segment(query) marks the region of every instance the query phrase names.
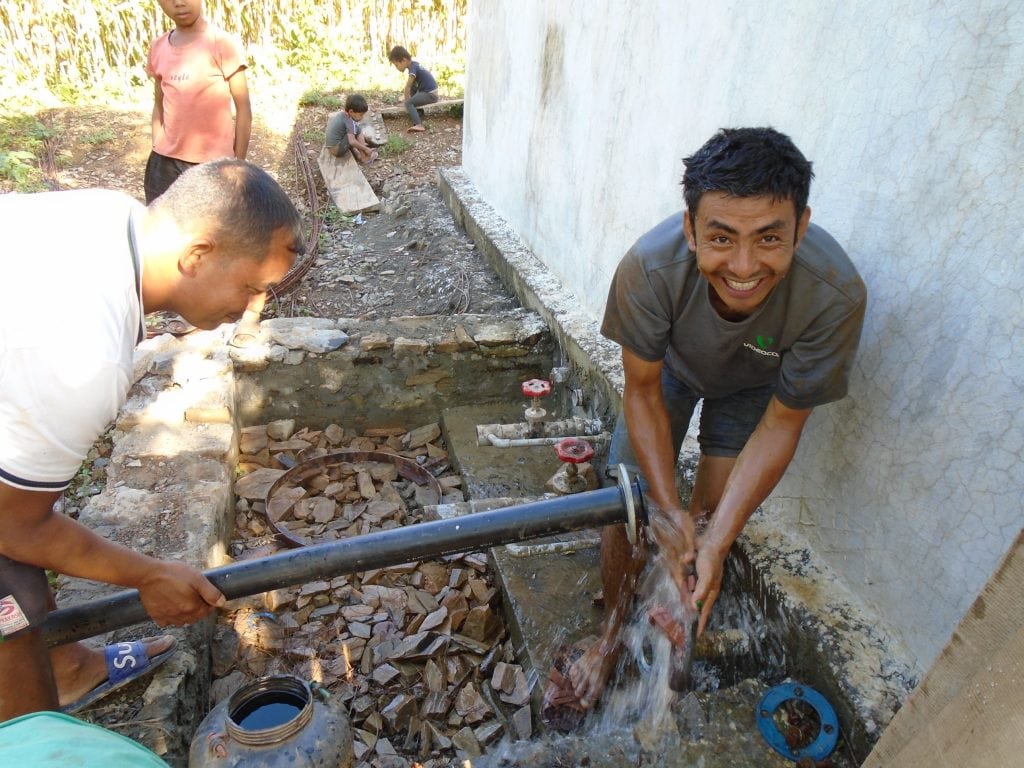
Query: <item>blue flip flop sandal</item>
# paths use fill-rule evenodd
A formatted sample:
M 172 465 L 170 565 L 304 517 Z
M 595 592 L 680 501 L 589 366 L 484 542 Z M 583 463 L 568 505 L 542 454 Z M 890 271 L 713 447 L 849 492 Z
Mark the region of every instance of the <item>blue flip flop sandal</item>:
M 169 648 L 151 658 L 146 654 L 144 641 L 119 642 L 105 646 L 104 652 L 109 678 L 75 701 L 60 710 L 66 714 L 72 714 L 85 708 L 127 684 L 155 670 L 177 651 L 177 640 L 172 638 L 173 642 Z

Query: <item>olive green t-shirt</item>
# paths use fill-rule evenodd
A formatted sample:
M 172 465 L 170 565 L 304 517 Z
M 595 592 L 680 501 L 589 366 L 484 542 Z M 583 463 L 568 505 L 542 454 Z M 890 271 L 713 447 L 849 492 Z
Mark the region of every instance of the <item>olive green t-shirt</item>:
M 847 391 L 849 373 L 857 350 L 866 307 L 866 289 L 858 273 L 840 245 L 824 230 L 811 223 L 795 254 L 791 268 L 766 299 L 750 316 L 738 321 L 725 320 L 714 310 L 709 295 L 710 286 L 697 267 L 696 259 L 685 238 L 682 213 L 674 214 L 641 237 L 621 261 L 611 282 L 601 333 L 648 362 L 663 361 L 669 372 L 704 397 L 717 398 L 750 388 L 775 383 L 778 400 L 789 408 L 806 409 L 843 398 Z

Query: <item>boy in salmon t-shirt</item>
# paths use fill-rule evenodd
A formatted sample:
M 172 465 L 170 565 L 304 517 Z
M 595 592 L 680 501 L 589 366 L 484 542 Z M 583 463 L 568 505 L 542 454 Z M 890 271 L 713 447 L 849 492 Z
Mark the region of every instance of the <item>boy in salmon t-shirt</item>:
M 224 157 L 246 158 L 251 131 L 252 114 L 245 72 L 246 66 L 240 41 L 207 21 L 202 14 L 202 0 L 158 0 L 163 12 L 175 22 L 175 28 L 152 41 L 146 70 L 155 83 L 152 119 L 153 147 L 146 166 L 144 187 L 147 205 L 164 192 L 177 177 L 192 165 Z M 235 116 L 232 120 L 232 102 Z

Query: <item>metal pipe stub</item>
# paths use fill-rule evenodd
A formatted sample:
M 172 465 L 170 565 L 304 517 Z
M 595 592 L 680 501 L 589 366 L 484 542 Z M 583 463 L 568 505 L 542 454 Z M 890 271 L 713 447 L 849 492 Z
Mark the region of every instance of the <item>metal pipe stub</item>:
M 453 518 L 421 523 L 293 549 L 208 570 L 204 574 L 229 600 L 317 580 L 523 541 L 588 528 L 628 522 L 635 528 L 644 515 L 643 498 L 639 483 L 629 483 L 621 478 L 618 487 L 610 487 Z M 125 590 L 105 598 L 52 612 L 42 628 L 47 644 L 54 645 L 82 639 L 149 620 L 136 590 Z

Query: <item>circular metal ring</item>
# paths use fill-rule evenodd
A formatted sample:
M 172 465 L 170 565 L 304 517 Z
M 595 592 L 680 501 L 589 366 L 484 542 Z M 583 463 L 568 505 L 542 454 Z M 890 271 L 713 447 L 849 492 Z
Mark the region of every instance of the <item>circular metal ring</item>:
M 778 753 L 794 762 L 805 756 L 817 761 L 824 760 L 834 750 L 838 740 L 839 726 L 835 711 L 822 694 L 810 687 L 797 683 L 784 683 L 770 688 L 759 703 L 757 713 L 757 722 L 759 730 L 767 743 Z M 773 718 L 775 711 L 786 702 L 793 700 L 799 700 L 811 707 L 818 714 L 819 730 L 814 740 L 808 746 L 795 749 L 790 748 L 786 742 L 785 738 L 776 725 Z
M 278 491 L 326 468 L 341 464 L 353 464 L 363 462 L 391 463 L 396 467 L 399 475 L 421 486 L 425 485 L 433 490 L 439 503 L 443 494 L 439 482 L 427 469 L 404 457 L 383 451 L 365 451 L 343 450 L 302 461 L 282 474 L 270 487 L 265 495 L 265 519 L 287 547 L 302 547 L 317 543 L 292 533 L 281 521 L 281 517 L 290 510 L 292 505 L 275 517 L 270 514 L 271 500 Z
M 635 504 L 628 470 L 625 464 L 618 463 L 618 484 L 623 497 L 627 517 L 625 528 L 627 539 L 631 546 L 636 544 L 638 537 L 638 530 Z

